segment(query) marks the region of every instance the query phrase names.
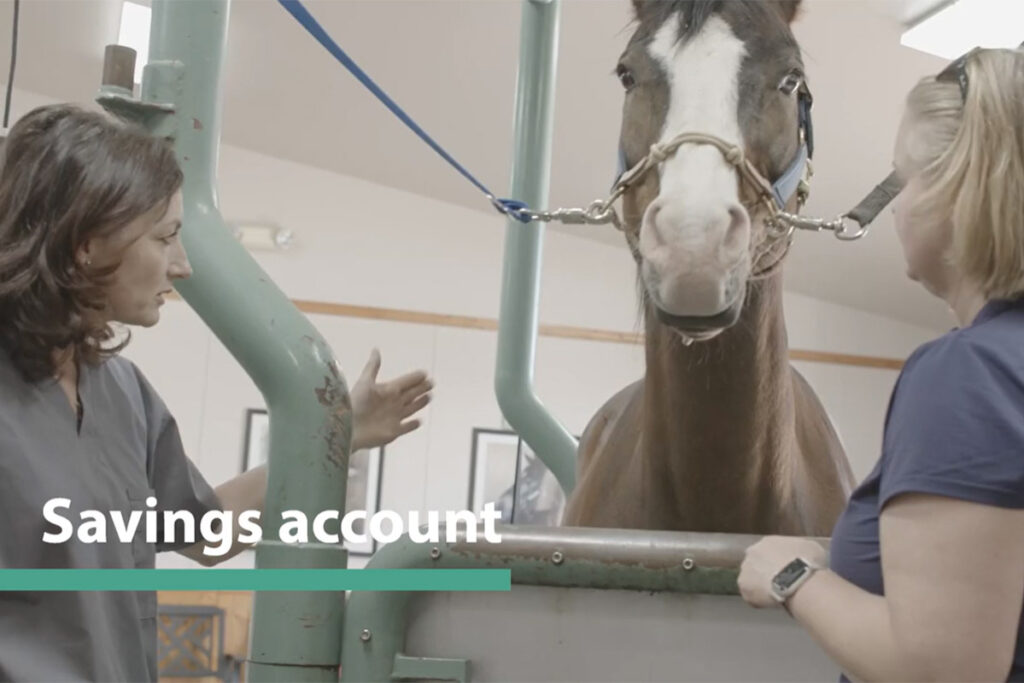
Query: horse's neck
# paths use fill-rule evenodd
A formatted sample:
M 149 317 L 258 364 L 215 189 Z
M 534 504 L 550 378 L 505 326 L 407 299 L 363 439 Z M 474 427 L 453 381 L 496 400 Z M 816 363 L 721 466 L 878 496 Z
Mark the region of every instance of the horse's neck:
M 685 347 L 675 333 L 647 314 L 647 364 L 643 440 L 649 474 L 676 492 L 694 492 L 693 482 L 701 482 L 701 500 L 736 495 L 755 495 L 759 491 L 771 490 L 789 464 L 783 455 L 793 453 L 794 419 L 791 378 L 782 305 L 781 273 L 776 274 L 754 285 L 737 324 L 710 341 Z M 750 506 L 758 503 L 748 498 Z

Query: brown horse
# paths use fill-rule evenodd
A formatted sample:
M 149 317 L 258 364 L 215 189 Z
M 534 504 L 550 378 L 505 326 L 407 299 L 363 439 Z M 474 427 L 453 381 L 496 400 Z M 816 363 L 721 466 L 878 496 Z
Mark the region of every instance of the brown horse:
M 774 229 L 766 202 L 772 179 L 790 178 L 805 165 L 809 130 L 800 114 L 806 92 L 800 51 L 790 27 L 800 1 L 633 0 L 638 27 L 616 69 L 626 90 L 621 145 L 625 165 L 648 161 L 652 170 L 634 180 L 623 196 L 624 231 L 638 265 L 646 328 L 646 378 L 617 393 L 593 418 L 580 442 L 577 486 L 568 503 L 563 521 L 565 525 L 765 534 L 829 535 L 852 487 L 853 475 L 829 418 L 807 382 L 789 364 L 782 301 L 781 265 L 792 235 Z M 791 212 L 798 203 L 794 182 L 775 202 Z

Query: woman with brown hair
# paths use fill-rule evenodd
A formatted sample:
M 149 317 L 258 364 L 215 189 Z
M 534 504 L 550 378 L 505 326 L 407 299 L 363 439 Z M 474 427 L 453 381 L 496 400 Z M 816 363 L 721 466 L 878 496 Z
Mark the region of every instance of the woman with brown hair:
M 918 349 L 907 361 L 892 395 L 879 463 L 855 492 L 833 531 L 828 570 L 824 549 L 807 539 L 769 537 L 749 549 L 738 582 L 745 600 L 760 608 L 783 603 L 849 677 L 862 680 L 935 681 L 1024 680 L 1024 225 L 1024 50 L 981 50 L 970 53 L 936 77 L 924 79 L 910 93 L 896 143 L 894 165 L 904 187 L 895 210 L 895 222 L 910 277 L 947 303 L 960 328 Z
M 44 534 L 53 531 L 41 512 L 48 501 L 59 498 L 70 500 L 67 516 L 77 518 L 82 510 L 129 513 L 151 509 L 191 512 L 196 519 L 208 510 L 262 510 L 266 486 L 266 467 L 255 468 L 213 490 L 186 456 L 174 418 L 142 373 L 118 353 L 128 341 L 119 341 L 114 325 L 153 326 L 175 281 L 192 273 L 180 239 L 183 177 L 170 147 L 144 131 L 67 104 L 36 108 L 14 125 L 4 145 L 0 179 L 0 568 L 151 568 L 159 550 L 176 550 L 207 565 L 229 558 L 246 547 L 236 542 L 224 556 L 203 555 L 203 544 L 149 544 L 141 524 L 132 541 L 44 543 Z M 121 592 L 0 592 L 0 680 L 156 681 L 155 593 Z M 410 373 L 391 382 L 376 383 L 380 357 L 375 351 L 353 390 L 353 450 L 383 445 L 420 425 L 409 418 L 428 403 L 431 384 L 423 372 Z

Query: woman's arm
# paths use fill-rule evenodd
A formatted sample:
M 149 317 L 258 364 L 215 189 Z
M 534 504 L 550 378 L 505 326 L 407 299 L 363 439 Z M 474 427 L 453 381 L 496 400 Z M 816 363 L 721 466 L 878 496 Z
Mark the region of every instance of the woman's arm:
M 1007 509 L 931 495 L 907 494 L 894 498 L 884 509 L 879 522 L 886 596 L 882 598 L 862 590 L 829 571 L 818 572 L 786 603 L 791 612 L 847 674 L 859 680 L 942 681 L 1006 680 L 1014 654 L 1024 598 L 1024 510 Z
M 381 365 L 380 353 L 374 350 L 351 392 L 353 411 L 353 431 L 351 452 L 385 445 L 419 427 L 421 422 L 410 418 L 430 403 L 433 384 L 424 371 L 416 371 L 387 382 L 378 382 L 377 378 Z M 214 489 L 223 510 L 232 512 L 234 538 L 230 547 L 224 554 L 212 556 L 202 553 L 206 544 L 200 543 L 181 549 L 180 553 L 206 566 L 212 566 L 225 561 L 252 546 L 237 539 L 242 531 L 236 522 L 240 513 L 251 510 L 259 511 L 262 519 L 267 485 L 267 467 L 263 465 L 245 472 Z
M 238 537 L 242 531 L 237 522 L 240 513 L 250 510 L 259 511 L 262 520 L 267 484 L 267 465 L 260 465 L 228 481 L 216 488 L 215 492 L 223 510 L 231 512 L 233 536 L 231 544 L 225 553 L 217 556 L 204 554 L 203 549 L 208 545 L 200 542 L 179 550 L 179 553 L 205 566 L 211 567 L 223 562 L 251 547 L 251 544 L 241 542 Z

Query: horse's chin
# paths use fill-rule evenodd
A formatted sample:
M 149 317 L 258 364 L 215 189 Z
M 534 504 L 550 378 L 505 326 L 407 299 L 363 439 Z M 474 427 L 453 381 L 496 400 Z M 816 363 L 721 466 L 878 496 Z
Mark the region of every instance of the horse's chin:
M 698 342 L 709 341 L 734 325 L 739 319 L 743 306 L 743 297 L 721 312 L 710 316 L 681 316 L 668 313 L 655 304 L 654 309 L 660 322 L 679 334 L 684 340 Z
M 726 330 L 720 329 L 703 332 L 686 331 L 674 328 L 671 328 L 672 332 L 682 341 L 686 344 L 699 343 L 707 342 L 715 338 Z

